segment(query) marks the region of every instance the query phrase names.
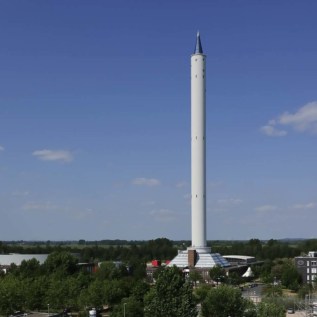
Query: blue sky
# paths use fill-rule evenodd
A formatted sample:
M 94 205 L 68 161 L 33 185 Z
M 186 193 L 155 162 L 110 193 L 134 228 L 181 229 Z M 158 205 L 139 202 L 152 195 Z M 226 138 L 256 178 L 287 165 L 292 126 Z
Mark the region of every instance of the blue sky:
M 207 239 L 233 239 L 302 237 L 309 238 L 316 237 L 317 207 L 317 46 L 316 1 L 83 1 L 10 1 L 1 1 L 0 9 L 0 240 L 127 239 L 151 239 L 160 237 L 191 240 L 190 215 L 190 56 L 193 51 L 197 29 L 201 34 L 203 48 L 207 56 Z

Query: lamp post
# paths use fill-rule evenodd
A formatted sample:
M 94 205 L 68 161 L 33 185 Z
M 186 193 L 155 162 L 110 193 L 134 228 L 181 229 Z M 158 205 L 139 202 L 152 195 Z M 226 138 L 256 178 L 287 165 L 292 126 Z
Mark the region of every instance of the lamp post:
M 50 313 L 49 312 L 49 304 L 47 304 L 48 310 L 48 317 L 49 317 Z
M 126 308 L 125 310 L 126 303 L 123 304 L 124 317 L 126 317 Z

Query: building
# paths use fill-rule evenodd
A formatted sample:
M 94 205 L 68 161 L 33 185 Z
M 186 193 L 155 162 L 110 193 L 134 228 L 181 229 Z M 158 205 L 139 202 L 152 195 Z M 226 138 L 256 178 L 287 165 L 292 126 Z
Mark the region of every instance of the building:
M 12 253 L 8 254 L 0 254 L 0 266 L 9 266 L 12 264 L 13 264 L 20 266 L 23 260 L 27 261 L 33 259 L 34 259 L 38 260 L 40 264 L 43 264 L 47 258 L 48 256 L 48 254 L 23 254 Z
M 317 251 L 310 251 L 307 255 L 303 256 L 295 257 L 295 265 L 298 271 L 302 278 L 303 283 L 313 283 L 316 281 L 317 273 Z
M 199 32 L 197 34 L 196 43 L 194 52 L 191 56 L 191 215 L 192 237 L 191 246 L 186 250 L 180 250 L 178 254 L 167 266 L 176 266 L 183 269 L 191 269 L 207 271 L 214 266 L 229 267 L 230 265 L 227 260 L 217 253 L 211 253 L 211 248 L 207 246 L 206 231 L 207 231 L 206 224 L 206 56 L 203 51 Z
M 247 266 L 251 264 L 255 264 L 257 262 L 255 258 L 256 257 L 251 256 L 235 255 L 226 255 L 222 257 L 224 258 L 228 261 L 231 266 L 241 266 L 239 265 Z
M 8 254 L 0 254 L 0 270 L 5 272 L 6 273 L 11 264 L 13 264 L 17 266 L 21 266 L 22 261 L 27 261 L 32 259 L 36 259 L 40 264 L 44 263 L 48 256 L 48 254 L 21 254 L 12 253 Z

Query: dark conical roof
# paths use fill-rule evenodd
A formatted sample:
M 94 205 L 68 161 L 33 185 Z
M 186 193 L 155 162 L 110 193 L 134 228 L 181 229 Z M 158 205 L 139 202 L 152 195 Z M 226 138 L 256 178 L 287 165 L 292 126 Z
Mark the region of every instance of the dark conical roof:
M 203 54 L 203 51 L 201 43 L 200 36 L 199 32 L 197 32 L 196 44 L 194 54 Z

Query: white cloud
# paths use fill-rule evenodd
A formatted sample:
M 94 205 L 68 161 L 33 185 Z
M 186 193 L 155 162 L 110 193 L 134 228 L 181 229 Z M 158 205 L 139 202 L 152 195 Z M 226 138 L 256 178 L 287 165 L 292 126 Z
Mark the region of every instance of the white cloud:
M 261 127 L 260 131 L 267 136 L 276 137 L 286 136 L 288 132 L 284 130 L 280 127 L 286 127 L 288 126 L 299 132 L 308 132 L 312 133 L 317 134 L 317 101 L 313 101 L 308 103 L 301 107 L 296 111 L 292 113 L 288 112 L 285 112 L 281 115 L 275 119 L 271 119 L 267 124 Z
M 28 211 L 26 212 L 45 213 L 61 213 L 65 214 L 70 212 L 70 208 L 69 207 L 65 205 L 61 205 L 53 203 L 50 201 L 29 201 L 22 205 L 21 210 Z
M 157 203 L 154 201 L 145 201 L 140 204 L 143 206 L 153 206 Z
M 12 191 L 12 196 L 14 196 L 25 197 L 30 195 L 30 192 L 28 191 L 14 191 L 13 193 Z
M 187 182 L 183 181 L 182 182 L 178 182 L 176 185 L 177 188 L 183 188 L 187 186 L 189 184 Z
M 225 184 L 221 181 L 215 181 L 208 183 L 208 189 L 212 190 L 220 188 L 224 186 Z
M 279 119 L 279 123 L 283 125 L 288 125 L 292 126 L 295 130 L 303 132 L 306 131 L 314 133 L 317 133 L 317 101 L 313 101 L 313 102 L 308 103 L 300 108 L 294 113 L 292 113 L 286 112 L 281 115 Z
M 279 209 L 277 206 L 269 205 L 262 205 L 264 206 L 259 206 L 254 209 L 258 212 L 266 212 L 275 211 Z
M 4 147 L 0 145 L 0 151 L 4 151 Z
M 170 222 L 175 220 L 176 216 L 175 212 L 168 209 L 161 209 L 157 210 L 152 210 L 150 213 L 150 214 L 154 219 L 155 221 L 164 222 Z
M 160 185 L 160 181 L 158 179 L 152 178 L 135 178 L 132 182 L 133 185 L 146 186 L 155 186 Z
M 40 160 L 49 161 L 56 161 L 71 162 L 73 159 L 73 157 L 70 151 L 64 150 L 52 150 L 45 149 L 41 150 L 37 150 L 32 153 L 32 155 L 40 159 Z
M 216 202 L 219 204 L 224 205 L 238 205 L 242 203 L 243 201 L 240 199 L 236 199 L 231 198 L 227 199 L 220 199 Z
M 183 198 L 186 200 L 191 200 L 191 193 L 185 193 L 187 194 L 183 195 Z
M 315 203 L 308 203 L 306 204 L 297 204 L 292 206 L 292 208 L 297 209 L 311 209 L 317 206 L 316 205 Z
M 280 137 L 285 136 L 287 135 L 287 131 L 283 130 L 280 130 L 273 126 L 268 124 L 269 125 L 262 126 L 260 130 L 261 130 L 262 133 L 268 136 L 275 137 Z
M 73 212 L 72 215 L 74 219 L 79 220 L 83 220 L 89 218 L 91 218 L 94 214 L 94 213 L 93 209 L 89 208 L 86 209 L 81 211 L 76 210 L 76 212 Z
M 58 206 L 55 205 L 50 202 L 26 202 L 22 207 L 23 210 L 32 211 L 45 211 L 54 210 L 58 209 Z

